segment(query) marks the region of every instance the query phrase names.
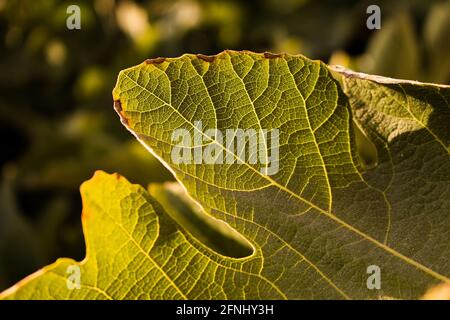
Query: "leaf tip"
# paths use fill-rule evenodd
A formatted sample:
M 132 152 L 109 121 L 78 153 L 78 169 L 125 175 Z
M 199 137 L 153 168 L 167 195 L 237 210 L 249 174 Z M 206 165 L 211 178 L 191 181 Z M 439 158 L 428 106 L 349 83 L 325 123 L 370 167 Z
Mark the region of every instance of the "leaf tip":
M 95 171 L 92 178 L 89 180 L 88 181 L 92 180 L 103 179 L 111 176 L 114 177 L 118 180 L 122 178 L 122 175 L 116 172 L 117 173 L 114 173 L 110 174 L 102 170 L 95 170 Z
M 125 179 L 121 174 L 117 173 L 110 174 L 102 170 L 96 170 L 93 175 L 90 179 L 82 183 L 80 187 L 81 197 L 82 195 L 83 206 L 81 214 L 82 221 L 86 221 L 90 218 L 91 214 L 89 210 L 89 206 L 86 201 L 89 199 L 89 195 L 97 189 L 104 183 L 113 183 L 113 181 L 118 181 L 122 179 Z
M 450 283 L 442 283 L 429 289 L 422 298 L 422 300 L 450 300 Z
M 105 172 L 101 170 L 95 170 L 95 171 L 92 177 L 81 184 L 80 189 L 82 192 L 83 194 L 83 190 L 89 186 L 86 185 L 93 183 L 95 183 L 95 181 L 103 179 L 106 175 L 107 176 L 109 175 Z

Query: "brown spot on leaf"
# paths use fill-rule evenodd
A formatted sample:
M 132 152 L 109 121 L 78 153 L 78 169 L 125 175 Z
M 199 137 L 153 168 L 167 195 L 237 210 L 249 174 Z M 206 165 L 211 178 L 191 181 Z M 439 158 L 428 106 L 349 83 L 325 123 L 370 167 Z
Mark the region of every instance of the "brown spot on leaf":
M 166 58 L 162 57 L 158 57 L 158 58 L 149 59 L 145 60 L 145 63 L 148 64 L 159 64 L 164 62 L 165 60 L 166 62 Z
M 114 108 L 115 110 L 118 114 L 122 123 L 127 126 L 128 126 L 129 122 L 125 115 L 123 111 L 122 105 L 120 100 L 119 99 L 114 101 Z
M 281 54 L 276 54 L 269 52 L 264 52 L 263 54 L 265 58 L 271 59 L 276 58 L 278 58 L 282 56 Z
M 202 54 L 197 54 L 196 57 L 207 62 L 211 62 L 210 63 L 214 61 L 215 57 L 216 56 L 210 56 Z
M 117 172 L 113 174 L 116 179 L 118 180 L 122 178 L 122 176 L 118 173 Z
M 122 108 L 121 101 L 119 100 L 114 100 L 114 108 L 118 113 L 122 112 Z

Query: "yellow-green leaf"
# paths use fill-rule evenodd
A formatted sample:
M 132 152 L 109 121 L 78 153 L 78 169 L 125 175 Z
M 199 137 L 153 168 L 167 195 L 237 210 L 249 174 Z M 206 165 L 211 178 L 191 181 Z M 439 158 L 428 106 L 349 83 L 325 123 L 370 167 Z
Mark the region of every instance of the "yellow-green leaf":
M 109 177 L 96 178 L 84 186 L 85 229 L 88 245 L 86 264 L 92 263 L 87 284 L 114 298 L 251 298 L 338 299 L 419 298 L 432 286 L 450 282 L 450 145 L 449 87 L 368 76 L 333 67 L 342 77 L 345 93 L 324 64 L 301 56 L 280 55 L 227 51 L 216 56 L 186 55 L 179 58 L 155 59 L 121 72 L 114 92 L 115 106 L 123 123 L 132 134 L 167 166 L 205 213 L 224 221 L 246 238 L 254 249 L 252 256 L 236 259 L 223 256 L 207 248 L 171 221 L 163 210 L 143 189 Z M 270 175 L 264 173 L 265 164 L 245 162 L 228 164 L 177 163 L 171 158 L 173 130 L 182 128 L 191 133 L 205 134 L 194 125 L 201 119 L 205 128 L 229 129 L 279 129 L 279 171 Z M 44 275 L 35 276 L 6 297 L 42 297 L 67 298 L 73 296 L 62 283 L 48 281 L 48 269 Z M 353 120 L 377 149 L 375 165 L 367 166 L 359 159 L 353 129 Z M 214 137 L 205 137 L 206 144 L 222 146 L 224 153 L 238 160 L 240 155 L 219 143 Z M 370 285 L 373 270 L 379 270 L 379 284 L 375 287 Z M 93 290 L 85 291 L 91 298 L 102 297 Z M 106 219 L 113 212 L 116 218 Z M 98 241 L 96 248 L 89 241 Z
M 86 258 L 80 262 L 69 259 L 60 259 L 55 263 L 40 270 L 1 294 L 0 299 L 189 299 L 230 299 L 285 298 L 284 294 L 273 283 L 258 272 L 262 264 L 261 254 L 257 253 L 244 260 L 234 259 L 217 254 L 199 243 L 191 236 L 180 229 L 143 187 L 129 183 L 126 179 L 116 174 L 111 175 L 98 171 L 93 178 L 82 185 L 81 190 L 83 202 L 83 228 L 86 240 L 87 252 Z

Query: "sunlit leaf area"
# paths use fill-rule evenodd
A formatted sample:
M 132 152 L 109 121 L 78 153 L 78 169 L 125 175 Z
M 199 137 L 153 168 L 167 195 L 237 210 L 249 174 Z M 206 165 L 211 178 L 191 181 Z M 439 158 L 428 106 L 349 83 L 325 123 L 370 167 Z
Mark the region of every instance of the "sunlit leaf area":
M 392 299 L 447 298 L 450 271 L 450 1 L 377 1 L 381 11 L 381 29 L 369 29 L 367 24 L 369 1 L 264 0 L 260 1 L 216 0 L 110 0 L 76 1 L 80 13 L 79 28 L 69 27 L 71 1 L 43 0 L 28 1 L 0 0 L 0 128 L 3 139 L 0 160 L 0 298 L 15 299 Z M 171 132 L 178 129 L 197 130 L 195 120 L 224 131 L 229 128 L 280 130 L 278 171 L 269 175 L 261 164 L 181 164 L 173 160 Z M 385 271 L 381 290 L 366 290 L 366 266 L 378 265 Z M 67 271 L 72 265 L 81 268 L 83 281 L 79 290 L 65 290 Z M 215 137 L 205 137 L 205 145 L 218 144 Z M 238 159 L 240 155 L 224 147 L 222 152 Z

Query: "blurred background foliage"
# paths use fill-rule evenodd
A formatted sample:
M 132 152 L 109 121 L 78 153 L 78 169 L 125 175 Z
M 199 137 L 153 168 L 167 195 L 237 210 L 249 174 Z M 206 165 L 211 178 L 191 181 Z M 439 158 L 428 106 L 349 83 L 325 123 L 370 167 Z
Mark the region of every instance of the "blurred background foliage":
M 0 0 L 0 126 L 2 141 L 0 161 L 0 291 L 23 277 L 61 256 L 83 259 L 85 249 L 80 222 L 81 203 L 78 190 L 80 184 L 91 177 L 96 169 L 121 173 L 131 181 L 142 184 L 172 180 L 171 175 L 149 154 L 141 147 L 121 125 L 112 108 L 111 90 L 121 69 L 137 64 L 148 58 L 160 56 L 177 56 L 187 52 L 213 54 L 225 49 L 301 53 L 309 57 L 367 72 L 387 76 L 448 84 L 450 80 L 450 1 L 410 0 L 361 1 L 335 0 L 312 1 L 304 0 L 149 0 L 139 1 L 123 0 L 66 1 L 46 0 Z M 366 25 L 366 9 L 371 3 L 381 6 L 382 21 L 380 30 L 367 30 Z M 75 3 L 81 7 L 81 30 L 66 29 L 67 7 Z

